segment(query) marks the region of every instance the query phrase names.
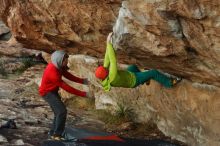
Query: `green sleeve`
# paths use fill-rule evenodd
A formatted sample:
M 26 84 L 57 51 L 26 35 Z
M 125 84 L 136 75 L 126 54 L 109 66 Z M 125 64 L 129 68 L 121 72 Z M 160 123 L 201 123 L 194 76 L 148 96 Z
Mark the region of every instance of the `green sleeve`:
M 106 51 L 104 61 L 104 65 L 103 65 L 106 69 L 107 67 L 108 69 L 110 62 L 108 54 L 108 50 L 107 52 L 108 48 L 108 46 L 107 44 Z
M 109 43 L 107 44 L 107 48 L 106 52 L 107 50 L 107 55 L 109 59 L 110 64 L 109 71 L 109 79 L 110 83 L 114 80 L 117 74 L 117 64 L 115 52 L 113 47 L 111 43 Z

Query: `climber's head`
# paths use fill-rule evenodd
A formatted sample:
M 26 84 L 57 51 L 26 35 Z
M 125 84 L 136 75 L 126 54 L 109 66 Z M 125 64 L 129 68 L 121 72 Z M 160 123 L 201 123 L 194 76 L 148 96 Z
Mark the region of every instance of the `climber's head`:
M 52 53 L 54 54 L 51 55 L 51 59 L 52 63 L 56 66 L 57 70 L 58 68 L 59 70 L 67 67 L 68 59 L 68 54 L 63 50 L 58 50 Z
M 95 76 L 99 79 L 104 80 L 108 75 L 108 71 L 105 67 L 101 66 L 100 66 L 96 69 L 95 74 Z

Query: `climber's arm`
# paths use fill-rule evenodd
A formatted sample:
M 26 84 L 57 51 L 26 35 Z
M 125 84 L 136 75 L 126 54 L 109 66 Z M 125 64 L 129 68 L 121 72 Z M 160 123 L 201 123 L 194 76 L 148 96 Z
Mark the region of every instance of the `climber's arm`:
M 109 79 L 111 83 L 115 78 L 117 74 L 117 64 L 115 52 L 113 47 L 111 43 L 107 43 L 107 54 L 109 58 L 110 65 L 109 70 Z
M 109 68 L 110 60 L 109 61 L 108 51 L 107 50 L 108 50 L 106 46 L 106 50 L 104 61 L 104 65 L 103 65 L 107 70 Z

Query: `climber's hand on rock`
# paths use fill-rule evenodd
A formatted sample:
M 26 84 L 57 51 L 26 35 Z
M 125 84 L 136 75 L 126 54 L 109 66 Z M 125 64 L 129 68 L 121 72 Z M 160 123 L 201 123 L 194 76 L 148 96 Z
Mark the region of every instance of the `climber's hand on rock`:
M 84 79 L 83 84 L 85 85 L 89 85 L 90 83 L 88 79 L 86 79 L 88 78 Z
M 107 38 L 107 43 L 112 43 L 112 33 L 113 35 L 112 31 L 111 34 L 110 32 Z

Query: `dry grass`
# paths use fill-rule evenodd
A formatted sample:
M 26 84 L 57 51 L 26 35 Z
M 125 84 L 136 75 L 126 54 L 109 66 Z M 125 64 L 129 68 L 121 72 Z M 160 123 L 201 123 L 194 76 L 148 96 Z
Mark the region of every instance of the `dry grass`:
M 85 110 L 94 110 L 95 108 L 95 103 L 94 99 L 91 99 L 79 97 L 75 97 L 70 99 L 69 99 L 66 101 L 65 102 L 66 105 L 71 108 L 71 107 L 80 109 Z
M 104 110 L 96 110 L 94 111 L 96 116 L 97 116 L 98 119 L 104 122 L 105 122 L 107 127 L 110 126 L 119 125 L 123 123 L 130 122 L 132 122 L 133 113 L 131 109 L 120 106 L 113 115 L 110 111 Z

